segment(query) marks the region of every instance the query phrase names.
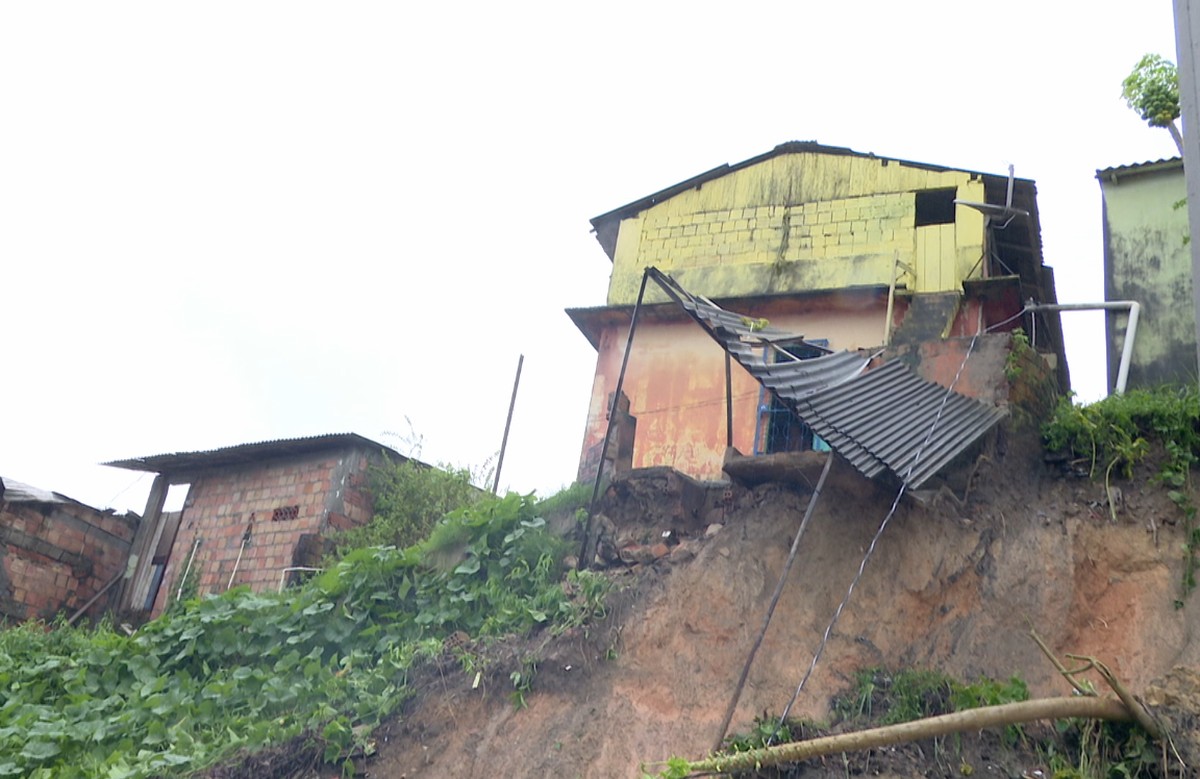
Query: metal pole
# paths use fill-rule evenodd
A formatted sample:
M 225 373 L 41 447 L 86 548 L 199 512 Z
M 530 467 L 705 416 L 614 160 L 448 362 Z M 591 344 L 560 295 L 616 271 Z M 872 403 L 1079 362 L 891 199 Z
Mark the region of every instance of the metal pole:
M 182 597 L 182 593 L 192 566 L 195 556 L 201 541 L 201 538 L 198 534 L 195 540 L 184 571 L 181 577 L 175 601 L 177 601 Z
M 515 405 L 523 363 L 523 353 L 519 357 L 513 388 L 501 445 L 498 457 L 494 481 L 492 489 L 493 494 L 497 494 L 500 480 L 500 476 L 503 463 Z
M 651 268 L 647 268 L 644 272 L 632 316 L 626 344 L 616 386 L 613 392 L 610 406 L 607 426 L 591 497 L 588 506 L 588 515 L 585 526 L 578 564 L 580 569 L 587 569 L 589 562 L 586 557 L 588 550 L 593 517 L 604 469 L 604 463 L 610 441 L 614 419 L 622 390 L 634 336 Z
M 731 377 L 731 359 L 730 354 L 726 349 L 725 354 L 725 380 L 726 410 L 727 448 L 733 448 L 733 413 L 732 400 Z
M 1182 124 L 1184 169 L 1186 183 L 1191 257 L 1192 261 L 1193 310 L 1195 322 L 1197 368 L 1200 369 L 1200 81 L 1197 77 L 1196 47 L 1200 42 L 1200 12 L 1193 13 L 1192 0 L 1173 0 L 1178 69 L 1177 70 Z
M 713 748 L 714 753 L 720 749 L 734 714 L 752 664 L 765 636 L 778 602 L 782 594 L 788 575 L 797 555 L 801 539 L 808 525 L 831 467 L 835 454 L 830 451 L 795 537 L 783 570 L 781 574 L 758 636 L 749 653 L 723 721 Z

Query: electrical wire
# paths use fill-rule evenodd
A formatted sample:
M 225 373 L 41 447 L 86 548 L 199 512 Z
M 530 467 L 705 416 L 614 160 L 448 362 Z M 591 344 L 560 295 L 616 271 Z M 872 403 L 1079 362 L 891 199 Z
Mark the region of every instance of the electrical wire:
M 106 504 L 107 506 L 111 507 L 115 500 L 139 483 L 148 475 L 146 472 L 141 472 L 137 477 L 110 499 Z
M 831 620 L 827 626 L 809 667 L 784 710 L 779 719 L 779 725 L 781 729 L 791 710 L 814 671 L 830 639 L 833 631 L 863 574 L 880 538 L 897 510 L 899 503 L 907 489 L 909 479 L 938 426 L 950 397 L 975 347 L 980 334 L 976 334 L 972 338 L 968 348 L 952 382 L 947 388 L 935 418 L 926 436 L 905 473 L 902 483 L 890 508 L 873 537 L 843 599 L 839 604 Z M 771 743 L 773 736 L 768 738 L 767 745 Z

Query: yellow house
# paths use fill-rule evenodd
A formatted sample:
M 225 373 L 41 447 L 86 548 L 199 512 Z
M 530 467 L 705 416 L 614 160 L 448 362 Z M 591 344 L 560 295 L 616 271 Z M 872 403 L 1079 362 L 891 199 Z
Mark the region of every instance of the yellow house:
M 1055 303 L 1053 272 L 1043 265 L 1034 181 L 898 160 L 810 142 L 792 142 L 735 165 L 723 165 L 592 219 L 596 237 L 613 265 L 606 306 L 567 311 L 599 353 L 579 477 L 594 475 L 632 312 L 647 266 L 673 275 L 689 292 L 713 299 L 726 308 L 759 317 L 829 349 L 867 349 L 895 342 L 945 338 L 1026 325 L 1017 315 L 1026 299 Z M 647 291 L 624 386 L 628 400 L 627 427 L 637 427 L 629 454 L 634 466 L 669 465 L 698 478 L 718 478 L 726 444 L 724 354 L 651 284 Z M 770 400 L 747 373 L 733 376 L 734 446 L 745 453 L 821 446 L 792 421 L 776 417 Z M 1056 318 L 1041 325 L 1035 345 L 1058 366 L 1060 385 L 1068 382 Z

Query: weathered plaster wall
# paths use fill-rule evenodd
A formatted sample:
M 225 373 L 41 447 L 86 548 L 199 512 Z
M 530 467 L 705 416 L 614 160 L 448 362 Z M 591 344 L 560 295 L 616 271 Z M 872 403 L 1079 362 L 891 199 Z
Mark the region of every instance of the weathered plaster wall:
M 1105 240 L 1105 292 L 1107 300 L 1135 300 L 1143 305 L 1128 380 L 1129 388 L 1170 383 L 1194 383 L 1197 377 L 1195 328 L 1190 249 L 1183 241 L 1188 232 L 1188 210 L 1173 205 L 1187 196 L 1181 162 L 1176 166 L 1155 166 L 1146 171 L 1121 174 L 1115 179 L 1102 179 Z M 1107 324 L 1109 389 L 1114 386 L 1123 346 L 1127 314 L 1110 313 Z
M 77 503 L 11 503 L 0 500 L 0 617 L 16 620 L 54 617 L 58 612 L 78 609 L 125 568 L 137 520 L 133 517 L 98 511 Z
M 724 351 L 710 336 L 690 320 L 674 322 L 640 322 L 635 337 L 623 390 L 630 400 L 630 413 L 637 419 L 633 467 L 670 466 L 698 479 L 720 479 L 726 443 Z M 882 343 L 887 296 L 878 290 L 839 291 L 809 298 L 765 302 L 740 313 L 769 319 L 772 325 L 814 339 L 826 339 L 832 349 L 868 348 Z M 599 461 L 597 450 L 603 443 L 610 393 L 615 390 L 628 331 L 627 325 L 603 330 L 584 441 L 580 478 L 585 481 L 595 476 L 589 465 Z M 734 446 L 745 454 L 753 451 L 761 385 L 734 361 L 732 368 Z M 903 312 L 901 300 L 896 316 Z
M 180 525 L 163 578 L 164 583 L 155 600 L 154 614 L 160 613 L 175 594 L 197 537 L 200 542 L 192 566 L 197 578 L 199 594 L 220 593 L 229 587 L 232 575 L 233 586 L 247 585 L 257 592 L 278 588 L 282 569 L 297 564 L 296 554 L 311 545 L 303 539 L 366 523 L 372 515 L 372 501 L 367 489 L 367 471 L 373 457 L 364 450 L 346 449 L 250 466 L 217 469 L 193 478 Z M 286 510 L 295 507 L 295 513 L 273 521 L 277 509 Z M 242 541 L 248 529 L 251 538 L 242 551 Z
M 812 153 L 781 155 L 688 190 L 621 222 L 607 304 L 620 305 L 634 303 L 644 267 L 652 265 L 671 273 L 691 292 L 718 298 L 889 284 L 895 257 L 914 269 L 900 279 L 912 289 L 923 292 L 956 290 L 983 254 L 983 216 L 969 207 L 955 207 L 955 224 L 914 227 L 916 190 L 954 189 L 956 198 L 979 202 L 984 200 L 984 183 L 966 172 L 938 172 L 877 159 Z M 650 289 L 650 301 L 662 300 L 661 291 Z

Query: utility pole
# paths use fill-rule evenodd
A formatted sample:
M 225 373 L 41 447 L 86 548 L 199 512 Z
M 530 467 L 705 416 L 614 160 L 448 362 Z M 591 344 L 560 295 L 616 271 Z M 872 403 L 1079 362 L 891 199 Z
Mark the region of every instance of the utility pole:
M 1200 229 L 1200 136 L 1200 84 L 1197 80 L 1197 46 L 1200 42 L 1200 0 L 1174 0 L 1174 8 L 1180 101 L 1183 141 L 1183 151 L 1189 222 L 1190 245 L 1192 259 L 1193 305 L 1197 340 L 1196 367 L 1200 372 Z

